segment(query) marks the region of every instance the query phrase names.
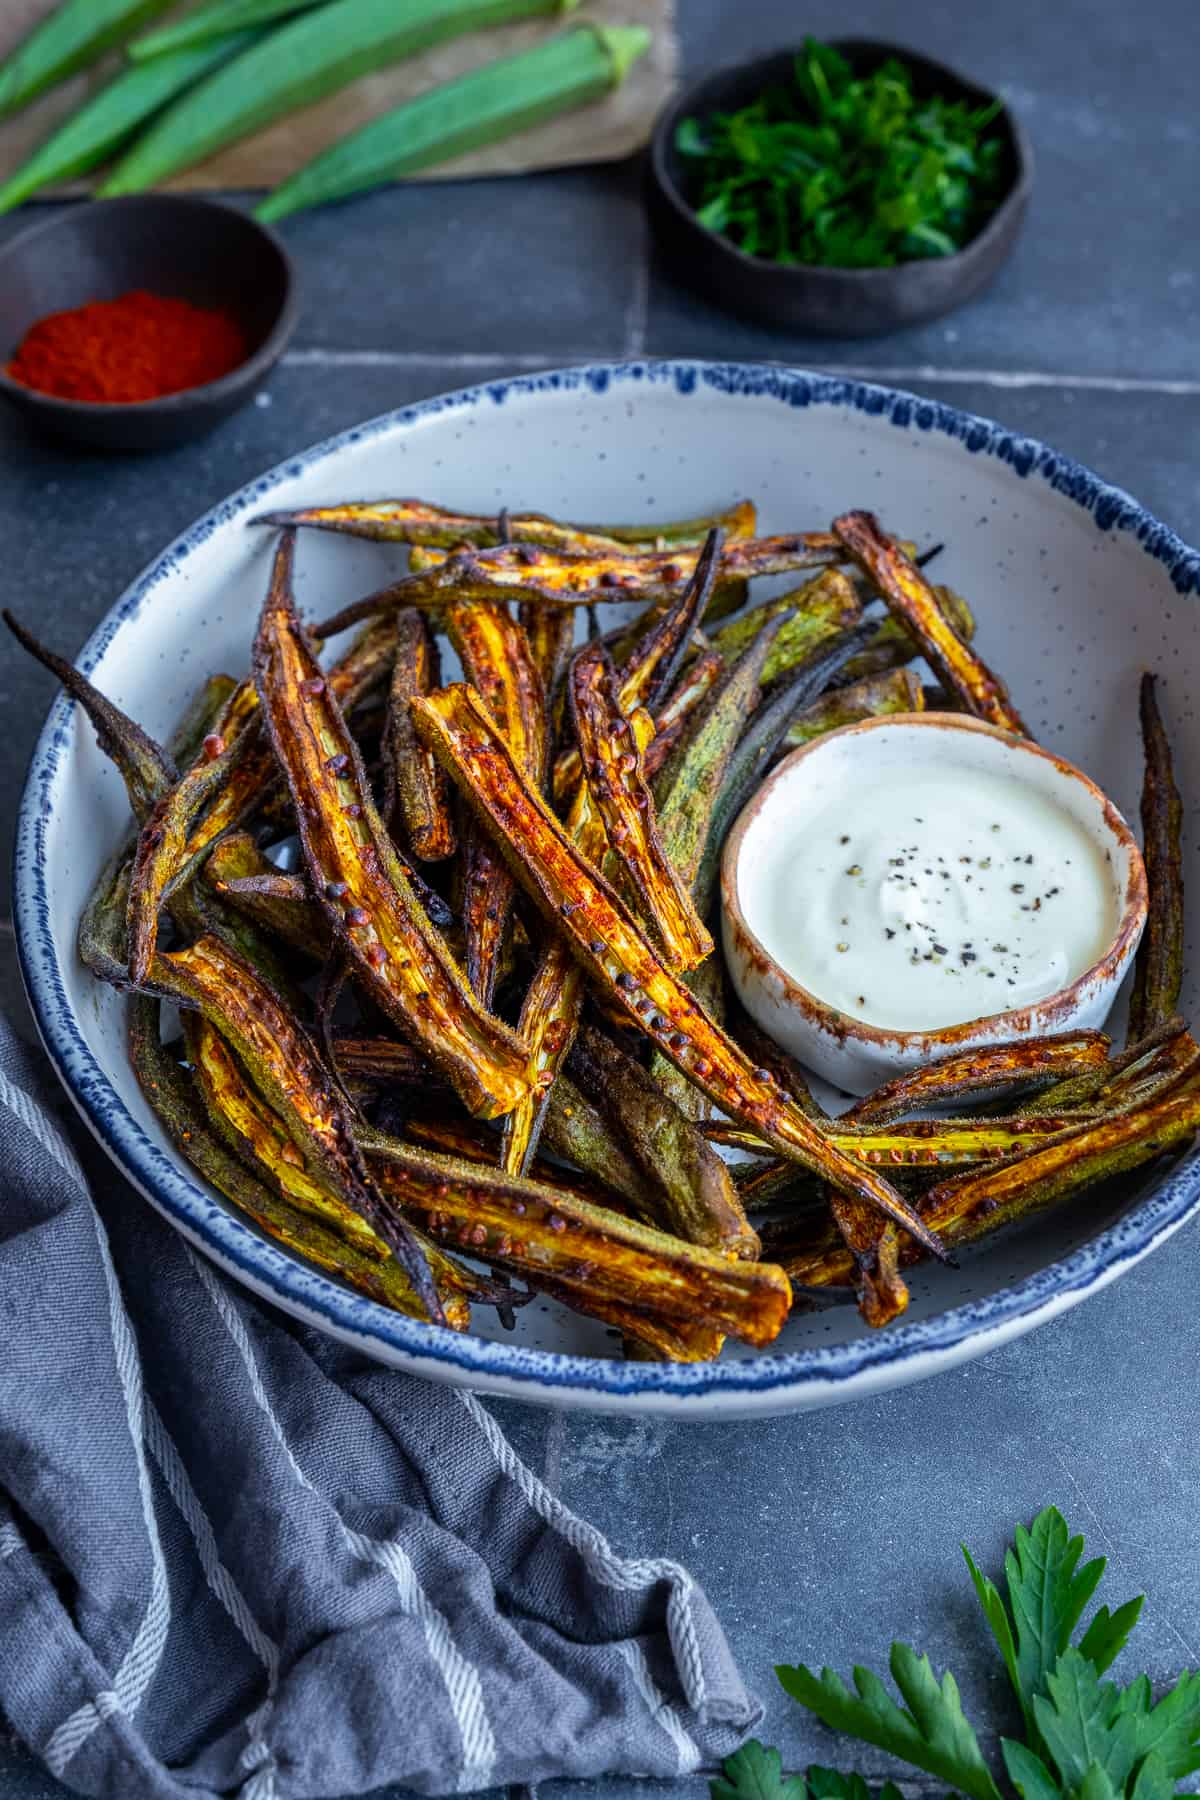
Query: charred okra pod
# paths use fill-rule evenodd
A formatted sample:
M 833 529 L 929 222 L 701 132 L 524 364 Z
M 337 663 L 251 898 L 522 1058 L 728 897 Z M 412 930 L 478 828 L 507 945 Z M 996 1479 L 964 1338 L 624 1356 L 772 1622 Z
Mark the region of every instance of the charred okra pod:
M 467 600 L 510 599 L 582 606 L 631 597 L 669 599 L 692 578 L 698 556 L 688 549 L 602 554 L 548 550 L 521 543 L 479 551 L 463 549 L 348 606 L 316 628 L 321 636 L 330 636 L 356 622 L 408 605 L 443 606 L 452 596 Z M 846 553 L 832 533 L 816 532 L 729 542 L 721 554 L 718 581 L 784 573 L 839 561 Z
M 596 1027 L 586 1025 L 574 1044 L 568 1066 L 577 1084 L 619 1131 L 624 1145 L 647 1177 L 639 1217 L 688 1241 L 750 1258 L 758 1254 L 758 1240 L 748 1222 L 727 1165 L 696 1127 L 655 1084 L 646 1071 Z
M 131 998 L 129 1018 L 129 1053 L 140 1087 L 173 1143 L 207 1181 L 269 1236 L 322 1269 L 336 1275 L 381 1304 L 411 1316 L 426 1318 L 427 1314 L 402 1268 L 392 1259 L 365 1253 L 318 1219 L 278 1198 L 216 1134 L 194 1087 L 159 1035 L 159 1000 L 145 993 Z M 445 1322 L 454 1329 L 465 1331 L 470 1323 L 468 1303 L 462 1290 L 443 1294 Z
M 1021 736 L 1029 735 L 1003 683 L 959 636 L 946 619 L 933 588 L 896 542 L 885 535 L 872 513 L 850 512 L 833 521 L 835 534 L 878 589 L 891 611 L 903 621 L 940 679 L 961 698 L 969 711 L 985 721 Z
M 1058 1080 L 1104 1067 L 1111 1041 L 1100 1031 L 1080 1031 L 949 1053 L 887 1083 L 855 1103 L 841 1118 L 839 1124 L 876 1123 L 974 1092 L 1004 1090 L 1033 1081 Z
M 422 861 L 440 861 L 454 853 L 456 842 L 448 782 L 432 758 L 418 742 L 412 729 L 408 703 L 413 695 L 427 693 L 441 681 L 435 643 L 423 615 L 411 608 L 396 614 L 396 652 L 391 676 L 383 748 L 393 805 L 384 807 L 385 817 L 396 811 L 412 854 Z
M 346 943 L 361 981 L 380 1006 L 452 1081 L 471 1110 L 488 1117 L 509 1110 L 529 1088 L 528 1054 L 517 1035 L 479 1004 L 418 898 L 375 808 L 360 754 L 297 617 L 291 590 L 292 537 L 287 533 L 279 549 L 255 647 L 255 672 L 272 742 L 291 791 L 311 883 L 337 939 Z
M 936 1255 L 939 1249 L 905 1201 L 884 1180 L 833 1150 L 819 1131 L 781 1091 L 769 1071 L 755 1070 L 656 955 L 614 889 L 581 855 L 536 792 L 528 786 L 477 694 L 457 683 L 413 705 L 416 728 L 489 828 L 525 890 L 575 945 L 576 955 L 593 979 L 643 1033 L 722 1109 L 757 1131 L 784 1155 L 797 1158 L 844 1190 L 861 1195 L 914 1232 Z
M 1137 956 L 1129 1017 L 1129 1039 L 1134 1042 L 1174 1013 L 1182 984 L 1184 914 L 1181 834 L 1182 806 L 1175 780 L 1170 746 L 1158 708 L 1155 676 L 1148 672 L 1141 677 L 1140 716 L 1145 765 L 1141 804 L 1144 856 L 1149 898 L 1145 928 Z
M 916 673 L 908 668 L 900 668 L 854 682 L 846 686 L 832 688 L 800 713 L 789 728 L 784 741 L 788 749 L 799 747 L 834 730 L 873 718 L 899 713 L 919 712 L 925 709 L 924 689 Z
M 791 1302 L 787 1279 L 772 1265 L 736 1260 L 647 1227 L 582 1200 L 561 1189 L 393 1141 L 384 1150 L 377 1138 L 370 1140 L 371 1165 L 384 1192 L 437 1241 L 537 1283 L 550 1282 L 586 1311 L 590 1299 L 686 1324 L 714 1328 L 754 1344 L 770 1343 L 782 1328 Z
M 592 645 L 579 654 L 572 665 L 570 686 L 573 717 L 588 789 L 620 868 L 626 895 L 651 928 L 669 966 L 680 972 L 694 967 L 713 951 L 713 939 L 697 914 L 686 883 L 667 853 L 657 822 L 635 731 L 622 712 L 614 669 L 600 645 Z

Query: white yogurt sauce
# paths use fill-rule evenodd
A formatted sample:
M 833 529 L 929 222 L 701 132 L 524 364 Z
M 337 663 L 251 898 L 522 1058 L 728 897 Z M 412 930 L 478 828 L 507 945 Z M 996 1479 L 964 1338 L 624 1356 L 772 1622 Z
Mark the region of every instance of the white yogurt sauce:
M 911 764 L 834 795 L 798 832 L 793 854 L 772 856 L 772 878 L 758 895 L 751 927 L 772 957 L 817 998 L 862 1022 L 898 1030 L 934 1030 L 1027 1005 L 1068 985 L 1099 959 L 1112 939 L 1119 913 L 1112 868 L 1078 822 L 1044 793 L 1013 778 L 949 764 Z

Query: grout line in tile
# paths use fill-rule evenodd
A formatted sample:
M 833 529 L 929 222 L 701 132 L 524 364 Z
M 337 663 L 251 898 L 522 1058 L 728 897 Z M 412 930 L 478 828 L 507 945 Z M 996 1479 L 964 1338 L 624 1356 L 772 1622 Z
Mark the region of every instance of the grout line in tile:
M 976 384 L 1004 389 L 1051 388 L 1187 397 L 1200 396 L 1200 380 L 1077 374 L 1049 370 L 1009 371 L 969 367 L 950 368 L 929 364 L 882 366 L 825 363 L 818 366 L 821 373 L 855 379 L 895 382 L 925 381 L 946 384 Z M 612 361 L 621 354 L 611 349 L 561 351 L 551 354 L 523 352 L 463 352 L 356 350 L 313 347 L 289 350 L 282 359 L 284 366 L 326 368 L 420 368 L 425 367 L 494 370 L 501 368 L 537 371 L 564 364 Z M 636 292 L 628 313 L 628 355 L 642 355 L 645 320 L 638 321 L 639 301 Z M 748 358 L 766 362 L 784 359 Z

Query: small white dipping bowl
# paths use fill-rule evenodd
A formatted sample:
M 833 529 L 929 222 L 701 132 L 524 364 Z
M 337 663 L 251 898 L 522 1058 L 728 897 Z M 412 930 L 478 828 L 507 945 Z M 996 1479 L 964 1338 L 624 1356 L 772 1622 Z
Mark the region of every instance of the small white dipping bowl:
M 737 819 L 727 841 L 722 862 L 723 943 L 734 987 L 747 1011 L 766 1032 L 805 1065 L 841 1089 L 860 1096 L 899 1074 L 951 1052 L 1103 1024 L 1139 943 L 1146 917 L 1147 887 L 1141 855 L 1127 824 L 1101 790 L 1072 764 L 1030 742 L 961 714 L 924 713 L 889 716 L 842 728 L 795 751 L 775 769 Z M 798 983 L 765 948 L 754 932 L 769 855 L 784 836 L 802 850 L 807 822 L 825 803 L 832 787 L 854 789 L 933 755 L 960 769 L 1006 775 L 1048 795 L 1111 860 L 1116 928 L 1104 955 L 1069 985 L 1032 1004 L 939 1029 L 906 1031 L 870 1025 L 825 1003 Z

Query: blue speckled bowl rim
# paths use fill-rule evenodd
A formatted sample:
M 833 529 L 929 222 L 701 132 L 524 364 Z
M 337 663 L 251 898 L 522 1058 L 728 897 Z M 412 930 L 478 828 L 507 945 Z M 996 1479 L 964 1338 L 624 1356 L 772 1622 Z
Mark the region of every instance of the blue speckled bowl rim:
M 306 1311 L 393 1360 L 416 1362 L 466 1384 L 499 1382 L 533 1398 L 570 1400 L 572 1389 L 595 1403 L 657 1396 L 702 1402 L 706 1396 L 752 1396 L 803 1405 L 806 1390 L 833 1391 L 890 1385 L 970 1356 L 973 1338 L 995 1343 L 1073 1304 L 1139 1260 L 1200 1209 L 1200 1149 L 1177 1161 L 1123 1219 L 1068 1256 L 997 1294 L 848 1343 L 716 1364 L 658 1365 L 573 1356 L 450 1332 L 405 1319 L 344 1289 L 260 1237 L 149 1137 L 125 1106 L 84 1039 L 65 991 L 49 925 L 45 841 L 51 785 L 70 745 L 74 722 L 72 704 L 62 696 L 54 703 L 34 751 L 20 806 L 14 866 L 15 923 L 22 975 L 44 1043 L 65 1085 L 90 1126 L 121 1168 L 164 1213 L 248 1283 Z M 1091 516 L 1098 530 L 1131 534 L 1183 594 L 1200 591 L 1200 556 L 1133 499 L 1073 460 L 977 415 L 873 383 L 772 365 L 663 360 L 601 364 L 517 377 L 443 395 L 381 416 L 288 459 L 214 508 L 172 544 L 125 592 L 88 640 L 78 661 L 92 671 L 117 633 L 199 544 L 237 515 L 257 509 L 274 486 L 346 447 L 435 416 L 549 392 L 601 395 L 617 384 L 637 389 L 667 384 L 682 396 L 710 391 L 797 407 L 848 407 L 901 428 L 936 432 L 957 439 L 970 453 L 994 456 L 1023 478 L 1041 480 Z

